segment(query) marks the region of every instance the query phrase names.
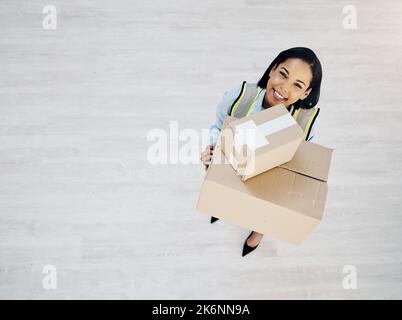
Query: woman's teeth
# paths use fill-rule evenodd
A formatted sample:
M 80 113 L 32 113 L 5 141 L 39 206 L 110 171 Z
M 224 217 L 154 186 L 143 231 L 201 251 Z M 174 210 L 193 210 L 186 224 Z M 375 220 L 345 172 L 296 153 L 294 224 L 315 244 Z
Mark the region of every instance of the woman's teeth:
M 275 98 L 277 98 L 279 100 L 283 100 L 286 99 L 274 90 L 273 91 Z

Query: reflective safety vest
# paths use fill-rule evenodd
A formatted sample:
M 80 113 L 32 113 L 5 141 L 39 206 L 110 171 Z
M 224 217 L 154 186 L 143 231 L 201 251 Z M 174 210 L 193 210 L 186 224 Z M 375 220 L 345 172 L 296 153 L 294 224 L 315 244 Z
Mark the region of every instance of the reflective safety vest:
M 239 95 L 232 105 L 229 110 L 228 115 L 233 116 L 237 118 L 241 118 L 249 115 L 253 113 L 259 95 L 263 89 L 259 87 L 254 83 L 247 83 L 244 81 Z M 293 106 L 292 115 L 302 129 L 304 133 L 304 139 L 307 140 L 309 139 L 310 133 L 316 119 L 319 113 L 320 109 L 319 107 L 314 107 L 310 109 L 304 109 L 300 108 L 296 109 Z

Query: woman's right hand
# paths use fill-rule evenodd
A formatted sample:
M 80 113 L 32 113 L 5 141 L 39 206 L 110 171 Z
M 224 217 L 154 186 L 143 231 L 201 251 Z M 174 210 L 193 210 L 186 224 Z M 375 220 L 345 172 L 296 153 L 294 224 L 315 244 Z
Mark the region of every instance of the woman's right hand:
M 214 149 L 214 145 L 208 145 L 204 151 L 203 151 L 201 155 L 201 159 L 203 163 L 204 167 L 205 165 L 205 169 L 206 171 L 211 163 L 213 153 Z

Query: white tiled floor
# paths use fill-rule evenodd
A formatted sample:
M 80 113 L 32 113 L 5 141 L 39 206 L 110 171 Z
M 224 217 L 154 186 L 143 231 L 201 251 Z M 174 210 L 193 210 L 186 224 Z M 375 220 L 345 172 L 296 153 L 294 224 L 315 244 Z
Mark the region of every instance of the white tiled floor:
M 127 0 L 105 1 L 52 0 L 58 11 L 57 31 L 42 30 L 44 1 L 2 0 L 0 7 L 0 297 L 9 299 L 128 298 L 136 299 L 151 298 L 266 299 L 270 298 L 311 299 L 402 298 L 402 216 L 401 212 L 402 170 L 401 100 L 402 75 L 402 1 L 353 1 L 358 13 L 357 30 L 344 30 L 342 25 L 344 1 L 292 1 L 288 3 L 257 0 L 239 1 L 135 1 Z M 335 148 L 325 220 L 302 246 L 296 247 L 266 237 L 258 249 L 245 258 L 241 258 L 241 247 L 249 231 L 222 221 L 209 225 L 209 217 L 194 210 L 203 176 L 201 165 L 150 165 L 147 160 L 147 133 L 154 128 L 169 129 L 169 121 L 178 121 L 180 128 L 206 129 L 214 119 L 215 107 L 224 91 L 244 80 L 257 81 L 272 59 L 282 50 L 294 46 L 308 46 L 315 50 L 323 65 L 324 75 L 320 104 L 322 113 L 316 142 Z M 44 265 L 54 265 L 57 269 L 57 290 L 46 291 L 42 286 Z M 342 289 L 343 268 L 346 264 L 357 267 L 357 290 Z

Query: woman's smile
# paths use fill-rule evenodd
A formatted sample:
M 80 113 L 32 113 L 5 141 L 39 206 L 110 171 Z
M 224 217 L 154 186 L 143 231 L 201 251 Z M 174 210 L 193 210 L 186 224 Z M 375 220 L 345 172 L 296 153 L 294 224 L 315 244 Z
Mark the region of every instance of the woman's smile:
M 287 104 L 288 97 L 280 91 L 273 88 L 268 88 L 268 90 L 266 98 L 267 99 L 266 104 L 270 106 L 273 106 L 282 103 L 286 106 Z
M 273 88 L 272 89 L 272 95 L 273 99 L 279 103 L 284 101 L 288 99 L 287 98 L 279 93 L 278 91 Z

